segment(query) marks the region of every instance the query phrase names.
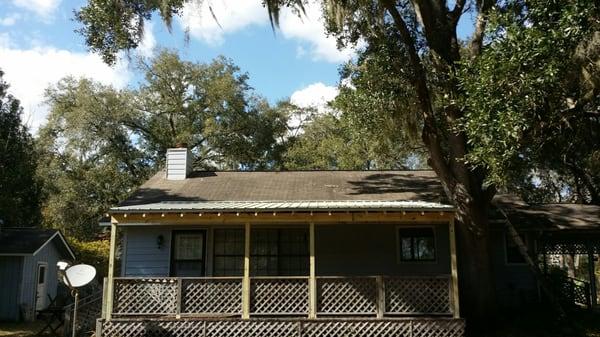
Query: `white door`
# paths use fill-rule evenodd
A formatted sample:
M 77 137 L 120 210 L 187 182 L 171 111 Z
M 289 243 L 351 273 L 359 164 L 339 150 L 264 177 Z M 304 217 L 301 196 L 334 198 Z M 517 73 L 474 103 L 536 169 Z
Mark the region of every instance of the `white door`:
M 42 310 L 46 308 L 47 294 L 47 264 L 38 263 L 37 277 L 36 282 L 37 280 L 36 297 L 36 310 Z

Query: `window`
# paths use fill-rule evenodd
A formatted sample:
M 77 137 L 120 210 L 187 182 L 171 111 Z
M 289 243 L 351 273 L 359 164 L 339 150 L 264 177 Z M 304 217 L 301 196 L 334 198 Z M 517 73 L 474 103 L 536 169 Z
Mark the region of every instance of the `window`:
M 398 228 L 399 255 L 400 261 L 435 261 L 435 241 L 433 228 Z
M 517 245 L 514 241 L 510 236 L 509 233 L 505 233 L 505 242 L 506 262 L 509 264 L 522 264 L 527 263 L 521 254 Z M 522 238 L 527 248 L 528 244 L 528 239 L 527 235 L 523 233 L 519 233 L 519 236 Z
M 254 229 L 251 234 L 251 274 L 259 276 L 294 276 L 307 275 L 309 266 L 308 237 L 308 231 L 305 229 Z
M 243 276 L 243 271 L 244 247 L 245 234 L 243 229 L 216 229 L 214 232 L 214 264 L 213 271 L 215 276 Z
M 204 275 L 204 255 L 205 233 L 204 231 L 173 231 L 172 248 L 171 272 L 172 276 L 195 277 Z

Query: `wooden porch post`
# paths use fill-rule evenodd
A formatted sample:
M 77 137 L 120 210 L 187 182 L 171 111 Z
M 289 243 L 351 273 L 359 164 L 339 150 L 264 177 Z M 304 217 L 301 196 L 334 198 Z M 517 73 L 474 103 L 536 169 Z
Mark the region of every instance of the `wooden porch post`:
M 457 266 L 456 240 L 454 217 L 452 218 L 449 223 L 449 238 L 450 242 L 451 264 L 451 292 L 453 315 L 454 318 L 460 318 L 459 303 L 458 277 Z
M 312 319 L 316 318 L 317 308 L 317 288 L 316 279 L 315 256 L 315 229 L 314 222 L 309 222 L 309 255 L 310 253 L 309 262 L 309 318 Z
M 242 286 L 242 319 L 250 319 L 250 302 L 251 298 L 250 279 L 250 234 L 251 228 L 250 223 L 245 223 L 245 235 L 244 258 L 244 272 Z
M 117 242 L 117 223 L 113 218 L 111 222 L 110 247 L 109 254 L 108 277 L 107 287 L 105 293 L 107 295 L 106 304 L 106 311 L 105 316 L 107 320 L 110 320 L 112 315 L 113 310 L 114 288 L 114 266 L 115 254 Z
M 591 306 L 592 309 L 597 306 L 597 294 L 596 279 L 595 270 L 594 251 L 593 247 L 590 243 L 587 248 L 588 252 L 588 266 L 590 286 Z

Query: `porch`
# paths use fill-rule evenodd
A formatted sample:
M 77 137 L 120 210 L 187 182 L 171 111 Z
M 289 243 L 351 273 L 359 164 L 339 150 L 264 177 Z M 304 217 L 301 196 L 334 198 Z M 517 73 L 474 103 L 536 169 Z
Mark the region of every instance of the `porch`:
M 425 315 L 430 316 L 453 316 L 455 308 L 452 296 L 452 285 L 449 274 L 425 277 L 394 276 L 345 277 L 335 276 L 316 276 L 316 303 L 311 303 L 310 277 L 306 276 L 290 277 L 250 277 L 249 317 L 277 316 L 288 317 L 367 317 L 376 318 Z M 112 317 L 237 317 L 243 317 L 245 301 L 243 290 L 243 277 L 212 277 L 192 278 L 171 277 L 167 278 L 114 278 L 114 299 Z
M 111 226 L 111 266 L 105 292 L 102 318 L 97 324 L 96 336 L 172 336 L 176 335 L 205 336 L 371 336 L 464 336 L 464 322 L 459 315 L 456 261 L 453 215 L 449 212 L 402 212 L 328 212 L 224 214 L 188 213 L 168 214 L 117 214 Z M 115 275 L 114 260 L 118 230 L 123 232 L 121 278 Z

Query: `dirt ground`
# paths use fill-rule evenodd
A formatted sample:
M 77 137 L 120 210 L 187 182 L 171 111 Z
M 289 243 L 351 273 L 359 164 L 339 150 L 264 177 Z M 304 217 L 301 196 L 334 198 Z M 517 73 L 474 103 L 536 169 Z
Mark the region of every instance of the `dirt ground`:
M 32 322 L 0 322 L 0 337 L 24 337 L 35 336 L 44 326 L 46 322 L 40 321 L 36 321 Z M 50 334 L 44 334 L 44 336 L 50 336 Z M 58 334 L 62 335 L 61 330 Z

